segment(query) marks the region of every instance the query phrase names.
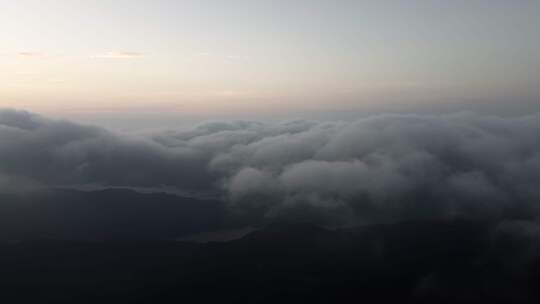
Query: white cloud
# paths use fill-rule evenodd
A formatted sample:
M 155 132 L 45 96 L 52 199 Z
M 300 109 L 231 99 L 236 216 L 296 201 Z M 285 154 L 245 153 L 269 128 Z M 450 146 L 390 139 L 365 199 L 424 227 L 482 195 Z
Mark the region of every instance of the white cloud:
M 140 58 L 144 56 L 144 54 L 139 52 L 129 51 L 122 51 L 118 52 L 110 52 L 103 54 L 92 56 L 93 58 L 108 59 L 127 59 Z
M 540 114 L 511 118 L 504 118 L 471 114 L 435 115 L 381 115 L 359 119 L 353 122 L 330 122 L 298 121 L 276 124 L 239 121 L 205 123 L 191 128 L 143 135 L 137 137 L 113 133 L 104 129 L 48 119 L 29 113 L 5 110 L 0 113 L 0 176 L 9 181 L 27 180 L 48 185 L 85 184 L 98 184 L 106 186 L 155 187 L 167 186 L 183 190 L 222 190 L 229 199 L 233 208 L 255 208 L 265 216 L 283 215 L 288 208 L 308 207 L 327 211 L 347 209 L 346 216 L 354 215 L 358 221 L 375 218 L 406 218 L 420 216 L 498 216 L 508 211 L 540 213 L 536 204 L 540 199 L 540 141 Z

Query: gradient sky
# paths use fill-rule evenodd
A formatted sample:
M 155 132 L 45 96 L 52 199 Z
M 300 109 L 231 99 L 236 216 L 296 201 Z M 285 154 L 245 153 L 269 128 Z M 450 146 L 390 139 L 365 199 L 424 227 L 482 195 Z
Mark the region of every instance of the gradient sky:
M 540 88 L 540 1 L 361 1 L 291 0 L 287 1 L 131 0 L 127 1 L 33 0 L 0 0 L 0 105 L 50 113 L 75 112 L 155 111 L 193 113 L 260 111 L 314 111 L 358 109 L 368 106 L 418 102 L 428 104 L 476 101 L 491 103 L 520 103 L 537 104 Z

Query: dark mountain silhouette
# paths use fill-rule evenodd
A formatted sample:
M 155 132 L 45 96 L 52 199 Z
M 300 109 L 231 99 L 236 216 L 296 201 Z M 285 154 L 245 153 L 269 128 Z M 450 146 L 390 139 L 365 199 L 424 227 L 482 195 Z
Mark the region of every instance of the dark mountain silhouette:
M 536 303 L 540 298 L 540 256 L 533 250 L 539 241 L 500 232 L 500 223 L 456 221 L 424 221 L 331 230 L 309 224 L 274 224 L 233 241 L 204 243 L 161 241 L 117 241 L 99 242 L 37 241 L 3 242 L 1 246 L 0 264 L 2 296 L 14 303 L 176 303 L 186 302 L 313 303 L 347 303 L 352 302 L 385 303 Z
M 215 200 L 205 200 L 162 193 L 141 193 L 125 189 L 108 189 L 99 191 L 53 190 L 41 193 L 22 195 L 0 194 L 0 239 L 9 240 L 55 239 L 90 240 L 149 240 L 173 238 L 198 232 L 220 229 L 223 225 L 223 203 Z

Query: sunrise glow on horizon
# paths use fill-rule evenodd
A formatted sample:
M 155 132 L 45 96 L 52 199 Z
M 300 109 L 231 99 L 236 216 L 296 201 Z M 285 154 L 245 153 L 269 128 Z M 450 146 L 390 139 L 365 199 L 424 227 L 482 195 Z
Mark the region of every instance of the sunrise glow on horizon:
M 360 108 L 367 105 L 418 102 L 438 104 L 455 101 L 515 102 L 535 100 L 539 90 L 540 53 L 539 19 L 540 3 L 533 1 L 520 1 L 517 5 L 508 1 L 476 1 L 459 3 L 412 1 L 225 1 L 111 1 L 23 0 L 2 2 L 0 13 L 0 83 L 0 102 L 2 106 L 43 112 L 82 111 L 175 111 L 192 113 L 276 110 L 335 110 Z

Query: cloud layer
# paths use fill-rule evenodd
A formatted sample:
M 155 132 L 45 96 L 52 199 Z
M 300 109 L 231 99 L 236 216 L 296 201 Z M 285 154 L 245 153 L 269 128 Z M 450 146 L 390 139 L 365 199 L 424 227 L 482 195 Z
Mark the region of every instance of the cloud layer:
M 93 56 L 94 58 L 111 59 L 130 59 L 143 57 L 144 55 L 143 53 L 130 51 L 123 51 L 121 52 L 110 52 L 103 54 Z
M 304 217 L 344 223 L 371 222 L 426 217 L 495 217 L 535 215 L 539 212 L 537 204 L 540 199 L 540 113 L 524 117 L 504 118 L 463 113 L 442 116 L 430 115 L 379 115 L 348 122 L 295 121 L 277 124 L 238 121 L 206 123 L 187 129 L 140 135 L 117 134 L 100 128 L 53 120 L 26 112 L 3 110 L 0 114 L 0 185 L 39 184 L 47 186 L 93 184 L 109 186 L 149 187 L 170 186 L 184 190 L 207 191 L 221 191 L 236 215 L 259 219 L 282 217 Z

